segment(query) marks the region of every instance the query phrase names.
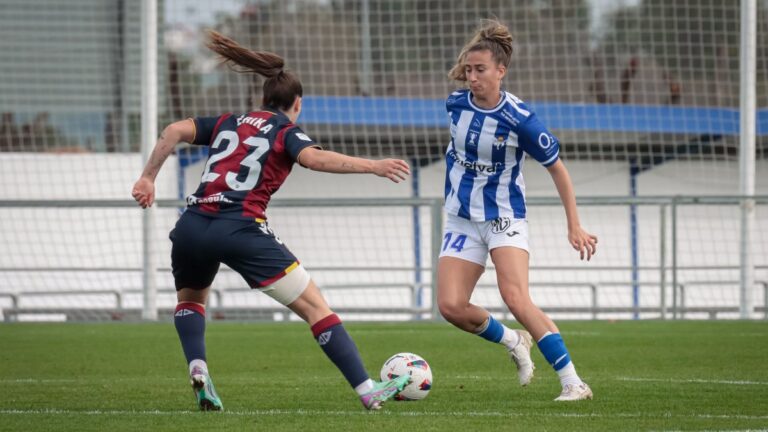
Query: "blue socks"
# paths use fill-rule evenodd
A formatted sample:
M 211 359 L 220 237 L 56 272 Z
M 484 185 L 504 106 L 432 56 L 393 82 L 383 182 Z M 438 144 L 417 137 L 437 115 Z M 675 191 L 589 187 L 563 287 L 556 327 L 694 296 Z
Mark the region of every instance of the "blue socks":
M 174 322 L 187 362 L 190 363 L 195 359 L 206 360 L 205 347 L 205 309 L 203 305 L 190 302 L 179 302 L 176 307 L 174 317 Z
M 311 326 L 311 332 L 326 355 L 336 366 L 342 373 L 352 387 L 356 388 L 368 380 L 369 376 L 364 367 L 357 348 L 336 314 L 331 314 Z
M 571 361 L 563 340 L 559 333 L 548 333 L 538 341 L 538 347 L 545 358 L 556 371 L 559 371 L 570 363 Z
M 488 316 L 487 324 L 484 329 L 480 330 L 477 335 L 491 342 L 499 343 L 504 335 L 504 326 L 492 317 L 492 316 Z

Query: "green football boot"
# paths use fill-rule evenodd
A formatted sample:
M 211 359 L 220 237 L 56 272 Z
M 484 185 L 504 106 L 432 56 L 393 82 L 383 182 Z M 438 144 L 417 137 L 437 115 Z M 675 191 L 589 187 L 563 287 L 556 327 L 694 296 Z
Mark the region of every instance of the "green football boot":
M 361 396 L 360 399 L 365 408 L 369 410 L 379 410 L 385 401 L 393 398 L 404 389 L 411 379 L 409 375 L 403 375 L 388 381 L 380 382 L 374 382 L 374 386 L 372 390 Z
M 212 381 L 207 372 L 195 367 L 190 375 L 190 381 L 197 400 L 198 407 L 202 411 L 219 411 L 223 410 L 223 404 L 216 392 Z

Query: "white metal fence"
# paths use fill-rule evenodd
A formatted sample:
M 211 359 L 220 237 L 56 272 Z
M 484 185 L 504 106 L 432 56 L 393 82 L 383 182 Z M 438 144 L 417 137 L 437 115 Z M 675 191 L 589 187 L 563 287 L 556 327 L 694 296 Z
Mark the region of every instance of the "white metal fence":
M 599 220 L 604 233 L 595 262 L 580 262 L 570 253 L 559 236 L 546 236 L 552 226 L 565 226 L 558 199 L 530 199 L 531 225 L 531 290 L 534 300 L 546 311 L 557 317 L 581 319 L 676 318 L 737 318 L 745 304 L 750 318 L 765 317 L 768 285 L 768 220 L 759 218 L 754 230 L 755 284 L 743 293 L 739 283 L 739 237 L 733 234 L 738 225 L 740 197 L 680 196 L 636 198 L 596 197 L 578 200 L 586 220 Z M 284 199 L 273 202 L 273 227 L 311 271 L 332 306 L 347 319 L 373 320 L 432 319 L 438 317 L 435 300 L 435 263 L 442 241 L 442 202 L 438 199 Z M 0 267 L 0 276 L 5 282 L 0 290 L 0 309 L 5 319 L 130 320 L 142 318 L 143 302 L 141 242 L 135 231 L 139 211 L 128 201 L 17 201 L 0 202 L 0 215 L 5 220 L 56 208 L 57 214 L 93 212 L 115 224 L 114 229 L 96 240 L 113 244 L 115 257 L 123 257 L 122 262 L 96 259 L 84 252 L 53 267 L 49 258 L 32 265 Z M 215 281 L 210 307 L 212 319 L 293 319 L 286 309 L 267 297 L 248 289 L 236 273 L 224 267 Z M 160 201 L 158 211 L 166 221 L 157 221 L 163 230 L 151 242 L 161 264 L 154 272 L 158 283 L 156 314 L 162 319 L 169 319 L 176 301 L 168 261 L 167 231 L 183 202 L 171 200 Z M 502 316 L 511 318 L 496 290 L 494 270 L 490 265 L 477 287 L 473 300 Z M 50 257 L 67 250 L 75 254 L 95 239 L 82 238 L 84 244 L 77 244 L 78 230 L 53 228 L 42 234 L 47 238 Z M 346 237 L 337 231 L 318 242 L 316 235 L 307 240 L 306 232 L 321 230 L 338 220 L 338 215 L 358 212 L 359 227 L 348 225 Z M 637 231 L 641 238 L 617 238 L 616 233 L 631 233 L 630 206 L 638 206 Z M 758 214 L 768 211 L 768 196 L 755 197 Z M 381 236 L 359 236 L 358 228 L 379 230 Z M 634 247 L 639 258 L 634 266 L 627 251 Z M 386 244 L 383 239 L 409 239 L 407 243 Z M 74 219 L 62 218 L 66 226 L 72 227 Z M 25 254 L 24 246 L 18 244 L 18 254 Z M 387 252 L 370 252 L 383 247 Z M 124 230 L 135 230 L 124 237 Z

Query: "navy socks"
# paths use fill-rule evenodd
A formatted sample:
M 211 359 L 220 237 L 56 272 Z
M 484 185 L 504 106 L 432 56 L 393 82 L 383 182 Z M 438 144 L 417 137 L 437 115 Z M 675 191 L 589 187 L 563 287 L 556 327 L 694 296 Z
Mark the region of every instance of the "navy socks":
M 311 328 L 313 335 L 324 352 L 342 373 L 351 386 L 355 388 L 366 381 L 369 377 L 363 365 L 358 349 L 344 327 L 336 314 L 331 314 L 314 324 Z
M 203 305 L 197 303 L 187 302 L 179 302 L 176 307 L 174 317 L 174 323 L 188 364 L 196 359 L 206 361 L 205 340 L 205 309 Z

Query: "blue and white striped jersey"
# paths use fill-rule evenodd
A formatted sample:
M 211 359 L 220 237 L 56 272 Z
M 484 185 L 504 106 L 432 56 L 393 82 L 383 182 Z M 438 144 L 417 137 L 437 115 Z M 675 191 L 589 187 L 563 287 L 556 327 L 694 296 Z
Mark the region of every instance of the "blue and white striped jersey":
M 504 91 L 499 105 L 489 110 L 479 108 L 472 103 L 470 90 L 466 89 L 454 92 L 447 98 L 446 107 L 450 120 L 450 131 L 451 139 L 446 154 L 445 207 L 447 213 L 475 221 L 487 221 L 502 217 L 524 219 L 526 215 L 525 196 L 525 186 L 521 170 L 526 152 L 546 167 L 557 162 L 559 151 L 559 141 L 544 126 L 530 109 L 517 97 Z

